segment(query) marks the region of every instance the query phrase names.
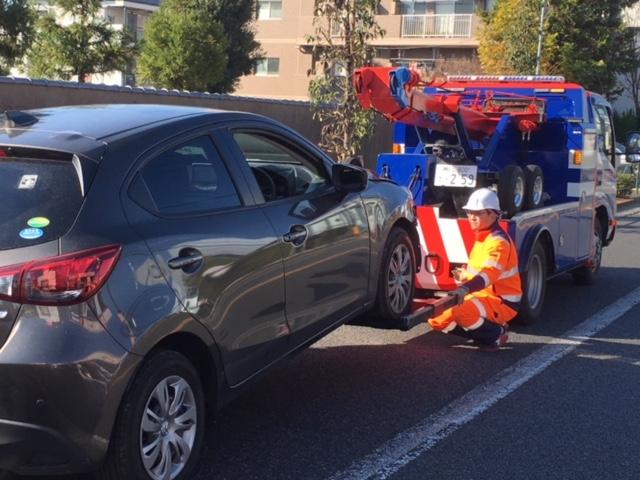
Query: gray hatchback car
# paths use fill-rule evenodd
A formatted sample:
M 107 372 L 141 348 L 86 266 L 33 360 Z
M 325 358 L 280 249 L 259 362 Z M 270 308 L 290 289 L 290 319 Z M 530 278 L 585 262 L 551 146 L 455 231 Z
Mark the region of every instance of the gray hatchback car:
M 108 105 L 5 112 L 0 146 L 0 469 L 21 473 L 63 473 L 97 470 L 103 479 L 190 479 L 202 450 L 205 421 L 247 383 L 279 359 L 306 346 L 352 318 L 371 309 L 381 318 L 397 319 L 411 308 L 415 272 L 420 259 L 413 203 L 409 191 L 351 165 L 336 164 L 319 149 L 284 125 L 258 115 L 183 107 L 142 105 Z

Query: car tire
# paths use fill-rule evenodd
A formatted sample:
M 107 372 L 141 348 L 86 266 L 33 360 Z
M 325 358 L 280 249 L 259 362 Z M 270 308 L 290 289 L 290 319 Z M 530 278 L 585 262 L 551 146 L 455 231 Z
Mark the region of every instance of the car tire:
M 505 213 L 507 219 L 518 213 L 523 207 L 525 198 L 526 182 L 522 168 L 517 165 L 512 165 L 505 166 L 505 169 L 500 173 L 498 185 L 498 192 L 501 208 Z
M 602 235 L 599 219 L 596 218 L 594 226 L 594 240 L 596 243 L 595 256 L 584 265 L 572 271 L 572 275 L 575 283 L 579 285 L 590 285 L 594 283 L 596 279 L 600 269 L 602 257 L 603 244 Z
M 205 423 L 205 402 L 202 384 L 195 368 L 187 358 L 175 351 L 159 351 L 146 360 L 130 385 L 120 406 L 105 463 L 97 476 L 100 480 L 160 480 L 164 468 L 175 470 L 166 478 L 181 480 L 192 478 L 202 449 Z M 185 459 L 177 458 L 187 450 L 188 454 Z M 143 460 L 144 453 L 149 453 L 146 464 Z M 175 421 L 183 416 L 183 422 Z
M 392 322 L 396 321 L 410 311 L 415 289 L 415 280 L 416 266 L 414 246 L 407 231 L 399 227 L 394 227 L 390 233 L 384 248 L 374 311 L 375 315 L 382 320 Z
M 525 170 L 524 170 L 526 182 L 526 191 L 524 205 L 525 210 L 537 209 L 543 205 L 544 197 L 544 176 L 541 168 L 536 165 L 527 165 Z
M 537 241 L 528 258 L 525 272 L 521 275 L 522 291 L 522 298 L 520 304 L 520 309 L 515 321 L 520 324 L 529 325 L 534 323 L 539 320 L 543 305 L 546 292 L 547 260 L 547 254 L 543 245 Z

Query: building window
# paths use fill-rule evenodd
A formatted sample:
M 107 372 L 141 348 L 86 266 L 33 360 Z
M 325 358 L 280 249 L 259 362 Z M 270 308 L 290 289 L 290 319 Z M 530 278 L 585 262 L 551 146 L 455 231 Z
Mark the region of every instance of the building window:
M 282 19 L 282 0 L 259 0 L 258 20 L 265 20 Z
M 279 74 L 279 58 L 264 58 L 257 61 L 256 66 L 256 75 L 260 76 L 277 75 Z

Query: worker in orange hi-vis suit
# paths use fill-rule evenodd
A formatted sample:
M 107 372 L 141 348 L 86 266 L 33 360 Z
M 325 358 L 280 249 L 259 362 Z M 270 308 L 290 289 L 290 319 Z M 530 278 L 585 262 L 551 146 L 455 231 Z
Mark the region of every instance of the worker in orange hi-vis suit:
M 491 189 L 482 188 L 473 192 L 464 208 L 467 213 L 470 225 L 476 237 L 466 269 L 458 269 L 453 275 L 462 284 L 448 294 L 456 297 L 458 304 L 436 317 L 429 320 L 431 327 L 436 330 L 461 336 L 472 339 L 486 350 L 497 350 L 508 341 L 506 324 L 516 316 L 522 295 L 516 248 L 512 241 L 499 225 L 500 209 L 498 197 Z

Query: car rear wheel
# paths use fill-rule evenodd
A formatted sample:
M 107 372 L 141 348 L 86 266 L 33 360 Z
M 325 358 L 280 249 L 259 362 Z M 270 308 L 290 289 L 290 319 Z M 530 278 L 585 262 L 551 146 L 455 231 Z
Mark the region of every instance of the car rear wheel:
M 134 480 L 184 480 L 192 477 L 202 448 L 205 419 L 205 403 L 203 389 L 198 375 L 192 364 L 182 354 L 172 351 L 161 351 L 149 358 L 139 371 L 124 398 L 116 421 L 106 462 L 97 477 L 103 480 L 129 479 Z
M 379 318 L 392 321 L 397 320 L 410 310 L 415 288 L 415 272 L 416 268 L 414 247 L 407 231 L 396 226 L 391 232 L 387 240 L 383 254 L 382 263 L 380 272 L 376 302 L 375 313 Z

